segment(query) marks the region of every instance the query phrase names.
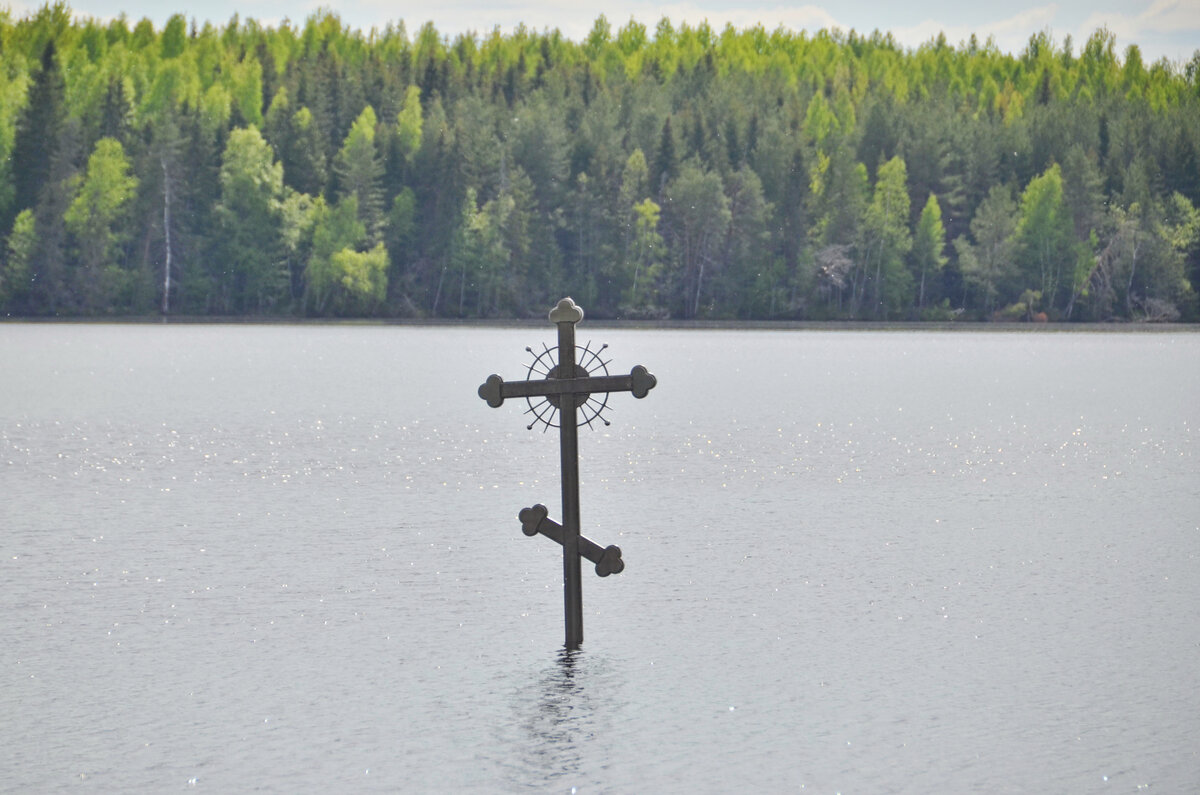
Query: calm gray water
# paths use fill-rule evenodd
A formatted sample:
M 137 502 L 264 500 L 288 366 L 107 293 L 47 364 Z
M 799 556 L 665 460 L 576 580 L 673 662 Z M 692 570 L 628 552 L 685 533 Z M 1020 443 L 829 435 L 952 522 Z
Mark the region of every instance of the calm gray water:
M 564 791 L 1013 792 L 1193 792 L 1200 784 L 1200 334 L 593 330 L 583 324 L 579 341 L 610 342 L 614 371 L 645 363 L 660 380 L 646 400 L 614 395 L 609 428 L 581 433 L 584 534 L 623 547 L 626 572 L 600 580 L 585 563 L 583 651 L 562 655 L 561 554 L 550 540 L 522 536 L 516 511 L 540 501 L 559 514 L 557 436 L 527 429 L 518 403 L 491 410 L 474 392 L 487 374 L 523 375 L 527 345 L 554 344 L 553 330 L 380 327 L 0 325 L 0 789 L 7 791 Z

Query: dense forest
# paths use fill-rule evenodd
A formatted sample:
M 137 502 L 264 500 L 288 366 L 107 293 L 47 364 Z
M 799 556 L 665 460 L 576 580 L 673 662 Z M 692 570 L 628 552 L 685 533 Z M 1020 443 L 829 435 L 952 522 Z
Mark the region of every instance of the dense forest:
M 348 28 L 330 11 L 274 28 L 236 17 L 221 26 L 173 16 L 160 31 L 150 22 L 78 20 L 59 2 L 19 19 L 0 11 L 0 313 L 10 316 L 243 315 L 496 318 L 538 315 L 567 293 L 597 317 L 763 319 L 1200 320 L 1200 50 L 1188 64 L 1145 63 L 1136 44 L 1117 54 L 1114 36 L 1102 28 L 1081 45 L 1035 34 L 1020 54 L 1001 53 L 992 42 L 935 40 L 908 50 L 884 34 L 694 27 L 661 20 L 653 31 L 633 20 L 617 29 L 601 16 L 583 42 L 524 28 L 448 38 L 427 24 L 411 35 L 402 22 L 365 33 Z

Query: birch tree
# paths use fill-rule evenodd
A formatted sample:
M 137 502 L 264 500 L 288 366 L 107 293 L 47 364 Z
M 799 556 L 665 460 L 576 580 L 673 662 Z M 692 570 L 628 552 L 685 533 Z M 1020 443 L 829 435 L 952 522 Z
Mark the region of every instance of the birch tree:
M 919 280 L 917 307 L 922 310 L 925 305 L 927 275 L 932 274 L 940 275 L 948 259 L 944 253 L 946 243 L 941 210 L 936 196 L 931 193 L 923 209 L 917 225 L 910 257 L 912 268 Z
M 871 204 L 866 209 L 859 252 L 864 268 L 864 278 L 860 289 L 859 304 L 864 303 L 869 279 L 872 294 L 871 313 L 876 318 L 888 317 L 909 303 L 912 290 L 912 277 L 905 265 L 905 258 L 912 247 L 912 239 L 908 228 L 909 202 L 905 162 L 897 155 L 880 167 Z

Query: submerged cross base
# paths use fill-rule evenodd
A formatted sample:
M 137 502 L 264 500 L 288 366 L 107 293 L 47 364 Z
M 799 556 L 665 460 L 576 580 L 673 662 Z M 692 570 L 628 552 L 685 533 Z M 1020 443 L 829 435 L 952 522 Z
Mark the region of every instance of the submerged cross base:
M 595 564 L 595 571 L 601 578 L 624 570 L 620 547 L 612 545 L 603 548 L 580 534 L 578 458 L 578 409 L 586 403 L 592 394 L 626 391 L 641 399 L 657 384 L 656 377 L 641 365 L 635 366 L 628 375 L 591 376 L 576 360 L 575 325 L 583 319 L 583 310 L 568 297 L 561 300 L 548 316 L 558 329 L 558 363 L 546 373 L 544 379 L 506 382 L 498 375 L 490 375 L 477 392 L 491 407 L 500 407 L 507 398 L 543 398 L 553 405 L 559 416 L 563 516 L 561 524 L 549 518 L 547 508 L 540 504 L 521 510 L 518 517 L 527 536 L 542 534 L 561 544 L 563 554 L 566 649 L 578 649 L 583 639 L 581 556 Z M 538 414 L 536 418 L 549 426 L 550 422 Z M 559 377 L 567 372 L 573 377 Z

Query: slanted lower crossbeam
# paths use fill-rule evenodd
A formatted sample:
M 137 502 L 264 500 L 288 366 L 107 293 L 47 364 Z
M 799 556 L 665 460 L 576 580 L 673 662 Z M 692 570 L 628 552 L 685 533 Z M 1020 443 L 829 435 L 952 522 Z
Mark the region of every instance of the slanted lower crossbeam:
M 578 540 L 579 554 L 594 564 L 597 575 L 603 577 L 624 571 L 624 564 L 619 546 L 613 545 L 601 548 L 598 544 L 579 534 Z M 545 505 L 537 504 L 529 508 L 523 509 L 518 515 L 524 534 L 531 537 L 540 533 L 562 545 L 563 541 L 563 526 L 548 517 L 548 510 Z

